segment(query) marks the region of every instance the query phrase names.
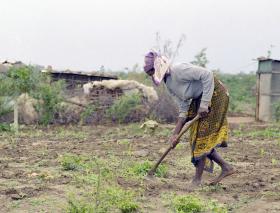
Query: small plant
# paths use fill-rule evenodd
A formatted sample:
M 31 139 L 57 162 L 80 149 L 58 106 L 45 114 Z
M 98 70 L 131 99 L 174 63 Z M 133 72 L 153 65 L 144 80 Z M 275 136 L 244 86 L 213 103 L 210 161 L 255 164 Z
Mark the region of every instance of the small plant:
M 133 196 L 134 196 L 133 192 L 116 187 L 111 187 L 107 189 L 103 195 L 103 200 L 108 200 L 108 205 L 116 206 L 122 213 L 128 213 L 135 212 L 139 207 L 139 205 L 134 201 Z
M 139 176 L 143 176 L 147 175 L 147 174 L 152 167 L 154 165 L 151 162 L 146 160 L 142 163 L 137 163 L 132 167 L 129 170 L 129 172 L 135 175 Z M 162 164 L 160 164 L 155 173 L 155 176 L 160 177 L 166 177 L 167 173 L 167 166 Z
M 95 212 L 93 206 L 92 207 L 91 203 L 88 203 L 80 201 L 80 200 L 78 201 L 72 198 L 68 200 L 68 205 L 67 212 L 70 213 L 93 213 Z
M 60 161 L 60 163 L 64 170 L 68 171 L 71 170 L 78 170 L 81 166 L 81 157 L 78 156 L 73 154 L 67 154 L 63 155 Z
M 273 158 L 271 160 L 272 165 L 277 165 L 278 163 L 277 159 Z
M 81 117 L 80 124 L 82 124 L 86 123 L 86 119 L 91 116 L 96 109 L 94 106 L 90 105 L 89 106 L 88 105 L 82 113 L 81 112 Z
M 275 119 L 278 123 L 280 120 L 280 102 L 275 102 L 277 103 L 274 103 L 272 107 L 273 107 Z
M 11 126 L 8 124 L 4 123 L 0 123 L 0 132 L 4 131 L 9 132 L 11 131 Z
M 209 212 L 214 213 L 226 213 L 228 212 L 227 208 L 223 205 L 214 200 L 210 200 L 206 205 L 206 209 L 210 210 L 209 211 Z
M 263 157 L 265 154 L 266 153 L 264 149 L 262 148 L 261 148 L 259 153 L 261 153 L 259 154 Z
M 120 123 L 124 123 L 129 115 L 132 111 L 138 108 L 141 102 L 141 98 L 139 94 L 137 93 L 133 93 L 133 94 L 127 95 L 123 95 L 120 99 L 116 100 L 114 104 L 107 110 L 106 114 L 114 120 Z
M 191 195 L 179 195 L 181 196 L 176 196 L 174 197 L 172 202 L 172 206 L 176 213 L 193 213 L 202 212 L 204 209 L 204 205 L 202 201 L 202 200 L 195 196 Z

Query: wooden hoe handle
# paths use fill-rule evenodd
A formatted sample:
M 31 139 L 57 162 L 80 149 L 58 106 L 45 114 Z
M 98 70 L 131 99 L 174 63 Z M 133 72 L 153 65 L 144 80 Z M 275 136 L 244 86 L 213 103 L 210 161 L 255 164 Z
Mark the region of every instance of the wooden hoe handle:
M 154 175 L 155 172 L 157 168 L 162 161 L 166 156 L 173 148 L 172 146 L 169 146 L 161 157 L 154 166 L 148 173 L 148 175 Z M 199 119 L 200 117 L 199 115 L 195 115 L 197 116 L 195 117 L 191 120 L 186 123 L 183 128 L 180 132 L 178 136 L 177 135 L 177 140 L 179 140 L 186 131 L 191 127 L 193 123 Z

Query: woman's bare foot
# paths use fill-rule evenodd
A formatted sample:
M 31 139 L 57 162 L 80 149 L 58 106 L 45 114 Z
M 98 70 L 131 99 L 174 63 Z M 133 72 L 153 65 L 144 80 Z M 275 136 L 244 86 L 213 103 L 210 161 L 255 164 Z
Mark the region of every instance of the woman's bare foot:
M 232 167 L 228 165 L 229 166 L 227 166 L 224 168 L 222 168 L 222 171 L 220 175 L 216 178 L 210 182 L 210 185 L 215 185 L 220 182 L 220 181 L 226 177 L 231 175 L 235 173 L 235 169 Z
M 192 186 L 196 187 L 201 186 L 201 180 L 194 178 L 191 183 Z

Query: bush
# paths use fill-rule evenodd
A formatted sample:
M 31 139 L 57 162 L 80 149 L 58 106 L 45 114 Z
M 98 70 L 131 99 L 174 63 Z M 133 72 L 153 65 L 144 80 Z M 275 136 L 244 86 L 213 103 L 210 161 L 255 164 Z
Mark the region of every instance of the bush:
M 62 93 L 64 86 L 63 80 L 50 83 L 42 82 L 37 91 L 33 92 L 33 96 L 37 99 L 40 100 L 37 105 L 36 108 L 40 115 L 40 124 L 46 125 L 54 121 L 56 113 L 58 112 L 59 108 L 59 103 L 61 103 L 63 99 L 62 97 Z
M 121 99 L 116 100 L 114 104 L 108 109 L 106 113 L 113 121 L 118 121 L 116 122 L 123 123 L 129 121 L 128 116 L 129 118 L 130 113 L 131 113 L 135 110 L 140 109 L 141 100 L 141 96 L 137 93 L 135 93 L 128 95 L 124 95 L 119 98 Z

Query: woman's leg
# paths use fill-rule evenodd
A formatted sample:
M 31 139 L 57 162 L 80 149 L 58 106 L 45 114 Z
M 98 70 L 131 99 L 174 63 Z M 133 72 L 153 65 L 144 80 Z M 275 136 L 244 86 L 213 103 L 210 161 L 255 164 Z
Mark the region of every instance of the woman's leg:
M 215 184 L 219 183 L 222 179 L 234 173 L 235 172 L 232 166 L 225 161 L 218 153 L 215 149 L 208 155 L 209 158 L 215 162 L 220 166 L 222 170 L 220 175 L 216 178 L 209 183 L 211 184 Z
M 205 164 L 205 162 L 206 156 L 202 157 L 199 161 L 198 159 L 198 162 L 196 166 L 196 170 L 195 175 L 192 182 L 193 185 L 199 185 L 201 184 L 201 180 Z

